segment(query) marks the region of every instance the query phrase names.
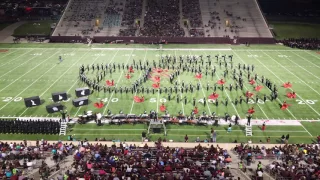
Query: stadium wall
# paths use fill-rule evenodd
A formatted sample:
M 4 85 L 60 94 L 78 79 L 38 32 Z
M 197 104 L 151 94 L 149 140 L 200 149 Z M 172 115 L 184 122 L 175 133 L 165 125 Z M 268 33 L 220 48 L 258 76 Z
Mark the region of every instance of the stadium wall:
M 124 43 L 133 43 L 131 42 L 142 44 L 146 44 L 157 43 L 163 40 L 164 40 L 168 43 L 173 44 L 242 44 L 246 43 L 255 44 L 272 44 L 276 43 L 275 39 L 273 38 L 251 38 L 242 37 L 234 41 L 232 39 L 225 37 L 108 37 L 96 36 L 92 39 L 94 43 L 109 43 L 119 41 L 117 42 Z M 50 40 L 52 41 L 50 42 L 60 42 L 64 43 L 77 42 L 86 42 L 86 38 L 82 38 L 81 36 L 51 36 Z

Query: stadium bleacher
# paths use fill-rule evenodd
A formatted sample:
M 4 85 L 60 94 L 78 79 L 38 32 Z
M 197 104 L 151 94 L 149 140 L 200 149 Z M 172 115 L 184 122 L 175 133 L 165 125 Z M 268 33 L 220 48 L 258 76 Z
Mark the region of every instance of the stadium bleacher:
M 113 2 L 112 0 L 101 0 L 87 1 L 83 2 L 79 0 L 72 0 L 67 7 L 64 16 L 54 32 L 54 36 L 122 36 L 155 37 L 227 37 L 232 39 L 241 37 L 250 38 L 273 38 L 256 0 L 247 0 L 239 2 L 234 0 L 222 1 L 217 0 L 211 1 L 202 0 L 196 1 L 184 0 L 164 1 L 144 0 L 134 1 L 130 0 Z M 98 18 L 102 22 L 101 25 L 96 26 L 95 22 Z

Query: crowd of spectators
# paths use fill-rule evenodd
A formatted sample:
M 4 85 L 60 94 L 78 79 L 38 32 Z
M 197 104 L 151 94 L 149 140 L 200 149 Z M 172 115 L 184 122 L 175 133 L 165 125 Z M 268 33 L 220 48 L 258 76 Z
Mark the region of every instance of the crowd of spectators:
M 182 0 L 182 14 L 184 19 L 188 19 L 190 23 L 191 28 L 203 27 L 201 26 L 203 26 L 200 7 L 199 1 L 189 0 Z
M 320 39 L 314 38 L 299 38 L 301 39 L 289 38 L 291 39 L 286 39 L 278 41 L 279 43 L 283 43 L 286 46 L 288 46 L 292 48 L 306 49 L 309 50 L 319 50 L 320 48 Z
M 217 147 L 212 146 L 208 148 L 201 147 L 200 145 L 192 149 L 163 147 L 160 141 L 156 142 L 156 147 L 150 149 L 145 143 L 144 147 L 138 147 L 124 143 L 121 143 L 119 148 L 114 145 L 110 147 L 100 144 L 89 144 L 88 142 L 84 141 L 74 156 L 74 161 L 71 168 L 63 175 L 71 178 L 100 179 L 98 178 L 118 180 L 123 179 L 169 179 L 198 179 L 202 178 L 209 179 L 216 177 L 222 179 L 232 176 L 230 170 L 227 166 L 231 159 L 227 151 Z
M 28 146 L 26 140 L 20 143 L 8 143 L 0 142 L 0 165 L 2 168 L 0 171 L 0 179 L 10 179 L 14 180 L 19 179 L 28 179 L 28 173 L 32 172 L 33 169 L 38 169 L 38 172 L 41 178 L 45 179 L 53 172 L 59 169 L 59 164 L 53 167 L 49 167 L 45 162 L 45 158 L 53 158 L 54 162 L 58 162 L 66 156 L 72 154 L 74 147 L 72 143 L 68 144 L 64 144 L 60 141 L 56 143 L 51 144 L 46 141 L 42 139 L 41 141 L 37 140 L 35 146 Z
M 124 12 L 122 19 L 122 21 L 121 25 L 124 26 L 133 26 L 135 18 L 136 19 L 140 19 L 142 15 L 142 6 L 143 0 L 127 0 L 125 5 Z
M 256 171 L 256 177 L 262 177 L 261 174 L 265 171 L 269 172 L 273 176 L 278 178 L 291 179 L 298 179 L 305 180 L 303 179 L 315 180 L 320 178 L 320 151 L 319 144 L 286 144 L 282 146 L 276 146 L 269 148 L 264 147 L 266 146 L 252 146 L 248 144 L 241 144 L 232 149 L 239 155 L 241 161 L 238 166 L 244 171 L 246 171 L 246 165 L 250 166 L 250 164 L 256 160 L 261 159 L 271 159 L 275 161 L 264 168 L 259 160 Z M 318 137 L 318 142 L 320 139 L 320 137 Z
M 179 0 L 173 0 L 169 1 L 165 0 L 148 0 L 145 17 L 144 18 L 144 27 L 140 29 L 142 30 L 140 32 L 140 36 L 155 37 L 161 36 L 168 37 L 184 37 L 185 34 L 183 29 L 180 26 L 180 19 Z
M 124 11 L 122 19 L 121 26 L 124 26 L 128 28 L 126 29 L 120 29 L 119 34 L 119 36 L 135 36 L 137 28 L 138 29 L 140 25 L 140 24 L 135 22 L 136 19 L 141 19 L 142 13 L 142 6 L 143 0 L 127 0 L 126 2 Z M 139 21 L 140 23 L 140 20 Z
M 282 156 L 281 155 L 282 162 L 274 162 L 267 167 L 267 170 L 273 175 L 279 177 L 289 178 L 296 179 L 306 179 L 315 180 L 320 178 L 320 153 L 319 144 L 292 144 L 290 145 L 285 145 L 282 147 L 277 147 L 276 149 L 281 152 Z
M 128 29 L 120 29 L 119 34 L 119 36 L 135 36 L 136 30 L 138 29 L 132 28 Z

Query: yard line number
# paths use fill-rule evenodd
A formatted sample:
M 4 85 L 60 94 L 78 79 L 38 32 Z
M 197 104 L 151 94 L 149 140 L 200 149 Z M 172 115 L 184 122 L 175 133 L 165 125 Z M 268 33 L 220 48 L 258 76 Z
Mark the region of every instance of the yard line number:
M 299 103 L 297 104 L 304 105 L 302 104 L 307 104 L 311 105 L 315 104 L 318 100 L 304 100 L 306 101 L 301 100 L 297 100 L 295 101 Z

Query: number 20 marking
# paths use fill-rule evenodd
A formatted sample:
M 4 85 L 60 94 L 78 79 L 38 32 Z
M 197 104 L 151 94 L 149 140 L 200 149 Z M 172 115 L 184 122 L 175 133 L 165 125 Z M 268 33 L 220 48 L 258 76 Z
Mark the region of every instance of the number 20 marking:
M 305 101 L 301 100 L 297 100 L 295 101 L 299 103 L 297 104 L 308 104 L 312 105 L 316 103 L 315 102 L 319 101 L 317 100 L 303 100 Z

